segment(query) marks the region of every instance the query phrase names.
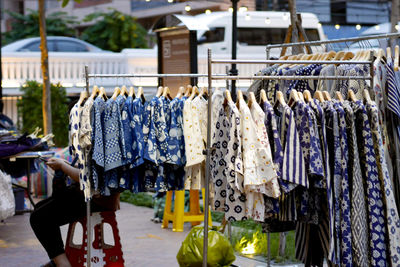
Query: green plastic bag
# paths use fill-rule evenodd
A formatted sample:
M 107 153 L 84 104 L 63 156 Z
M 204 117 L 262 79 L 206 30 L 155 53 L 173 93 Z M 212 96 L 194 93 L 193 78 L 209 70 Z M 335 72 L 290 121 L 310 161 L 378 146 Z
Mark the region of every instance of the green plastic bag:
M 202 267 L 203 251 L 203 245 L 204 227 L 194 227 L 189 233 L 185 240 L 182 243 L 182 245 L 177 255 L 177 259 L 180 267 Z M 235 261 L 235 257 L 233 248 L 228 240 L 224 235 L 219 232 L 210 229 L 208 232 L 208 255 L 207 259 L 208 267 L 224 267 L 229 266 Z

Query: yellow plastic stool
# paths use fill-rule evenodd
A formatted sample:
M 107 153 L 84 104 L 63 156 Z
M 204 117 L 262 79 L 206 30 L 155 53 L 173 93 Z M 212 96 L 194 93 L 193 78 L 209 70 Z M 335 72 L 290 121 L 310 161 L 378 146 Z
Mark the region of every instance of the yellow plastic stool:
M 185 198 L 185 192 L 183 189 L 178 191 L 168 191 L 166 195 L 166 199 L 163 218 L 162 228 L 168 228 L 169 221 L 172 221 L 173 225 L 173 232 L 182 232 L 184 229 L 184 222 L 191 222 L 192 226 L 197 225 L 204 221 L 204 213 L 200 212 L 199 191 L 197 190 L 190 190 L 190 196 L 189 194 L 190 201 L 189 208 L 189 212 L 184 212 Z M 173 192 L 175 192 L 175 196 L 174 211 L 171 210 L 172 204 L 172 198 Z M 211 212 L 209 208 L 209 226 L 212 226 Z M 202 193 L 203 201 L 205 198 L 205 191 L 206 190 L 202 189 Z

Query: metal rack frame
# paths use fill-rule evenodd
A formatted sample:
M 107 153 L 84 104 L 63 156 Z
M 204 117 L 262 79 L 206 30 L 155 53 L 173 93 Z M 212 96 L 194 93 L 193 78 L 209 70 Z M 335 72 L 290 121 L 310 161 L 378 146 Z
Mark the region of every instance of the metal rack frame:
M 212 148 L 211 145 L 211 134 L 212 94 L 212 81 L 224 79 L 231 80 L 262 80 L 266 79 L 289 80 L 316 80 L 314 79 L 323 80 L 352 80 L 350 79 L 364 80 L 368 79 L 373 85 L 373 64 L 374 60 L 372 51 L 370 54 L 370 61 L 306 61 L 298 60 L 300 61 L 286 60 L 224 60 L 212 59 L 211 49 L 208 49 L 208 86 L 209 90 L 208 108 L 207 137 L 206 158 L 205 187 L 206 192 L 205 209 L 206 214 L 208 214 L 210 172 L 210 164 Z M 276 76 L 272 75 L 268 76 L 234 76 L 218 75 L 212 74 L 212 64 L 226 64 L 228 63 L 233 64 L 314 64 L 368 64 L 370 67 L 370 71 L 368 76 L 292 76 Z M 205 217 L 204 226 L 203 259 L 203 267 L 207 267 L 208 241 L 208 225 Z M 268 261 L 267 265 L 270 266 L 270 249 L 268 252 Z

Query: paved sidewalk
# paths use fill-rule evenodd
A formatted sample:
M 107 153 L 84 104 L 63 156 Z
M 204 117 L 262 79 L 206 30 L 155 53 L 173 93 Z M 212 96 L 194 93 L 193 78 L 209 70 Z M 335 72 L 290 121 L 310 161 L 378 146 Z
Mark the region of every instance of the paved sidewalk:
M 161 229 L 161 224 L 155 224 L 149 220 L 153 214 L 152 209 L 140 207 L 125 203 L 121 203 L 121 210 L 117 212 L 117 220 L 119 227 L 125 262 L 125 267 L 179 267 L 175 257 L 182 243 L 190 229 L 190 224 L 185 225 L 185 231 L 180 233 L 174 232 L 170 229 Z M 47 255 L 36 238 L 29 225 L 29 214 L 18 215 L 8 219 L 4 223 L 0 223 L 0 267 L 37 267 L 48 261 Z M 265 264 L 240 257 L 238 257 L 234 264 L 243 267 L 259 267 L 266 266 Z M 67 226 L 63 226 L 62 231 L 65 240 L 67 230 Z

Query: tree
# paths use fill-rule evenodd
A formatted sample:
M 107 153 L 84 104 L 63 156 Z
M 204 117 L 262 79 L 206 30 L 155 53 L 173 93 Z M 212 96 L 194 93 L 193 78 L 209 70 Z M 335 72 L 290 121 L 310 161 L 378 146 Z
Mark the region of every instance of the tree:
M 134 17 L 122 13 L 116 10 L 112 10 L 110 13 L 99 12 L 91 14 L 85 17 L 84 22 L 95 21 L 97 22 L 93 25 L 88 27 L 82 34 L 81 38 L 103 49 L 118 52 L 125 48 L 147 48 L 147 31 L 138 23 Z
M 29 14 L 25 15 L 9 11 L 6 11 L 13 19 L 11 24 L 12 30 L 7 32 L 3 34 L 4 40 L 3 38 L 4 44 L 6 44 L 22 39 L 32 37 L 39 37 L 39 12 L 31 10 Z M 47 34 L 50 36 L 74 36 L 75 34 L 74 25 L 77 24 L 76 17 L 72 16 L 68 16 L 66 12 L 55 12 L 50 14 L 46 18 L 46 24 Z

